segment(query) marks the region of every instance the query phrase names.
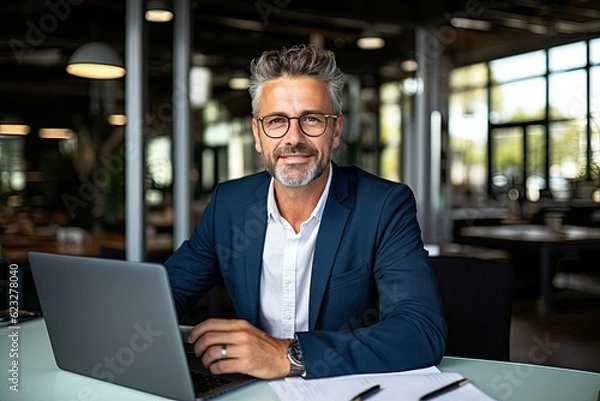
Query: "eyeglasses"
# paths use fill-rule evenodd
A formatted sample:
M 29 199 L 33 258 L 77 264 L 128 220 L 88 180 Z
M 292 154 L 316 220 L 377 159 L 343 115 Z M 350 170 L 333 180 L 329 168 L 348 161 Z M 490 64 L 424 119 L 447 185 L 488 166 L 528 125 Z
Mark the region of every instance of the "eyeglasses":
M 277 139 L 286 135 L 290 127 L 290 120 L 297 119 L 301 130 L 304 134 L 310 137 L 316 137 L 320 136 L 326 131 L 329 118 L 337 119 L 339 115 L 335 114 L 308 113 L 297 117 L 289 117 L 284 115 L 274 114 L 256 118 L 261 122 L 262 127 L 266 135 L 273 139 Z

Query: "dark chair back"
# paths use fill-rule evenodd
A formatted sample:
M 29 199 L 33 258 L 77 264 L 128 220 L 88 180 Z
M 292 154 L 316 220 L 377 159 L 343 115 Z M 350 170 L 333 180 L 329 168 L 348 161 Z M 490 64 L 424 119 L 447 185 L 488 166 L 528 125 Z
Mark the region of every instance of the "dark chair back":
M 437 256 L 430 259 L 438 281 L 448 327 L 448 335 L 445 355 L 471 358 L 510 361 L 510 331 L 512 308 L 513 269 L 511 263 L 494 260 L 457 256 Z
M 568 225 L 582 226 L 589 227 L 600 227 L 600 205 L 594 204 L 596 205 L 585 205 L 579 206 L 571 205 L 566 213 L 564 217 L 563 224 Z

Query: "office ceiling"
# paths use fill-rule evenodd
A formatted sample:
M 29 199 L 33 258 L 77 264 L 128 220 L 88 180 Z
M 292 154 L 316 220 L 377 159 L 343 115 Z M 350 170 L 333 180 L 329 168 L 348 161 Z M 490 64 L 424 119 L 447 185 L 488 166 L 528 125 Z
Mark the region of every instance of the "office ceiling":
M 458 64 L 471 62 L 591 36 L 600 30 L 600 1 L 580 0 L 557 0 L 546 2 L 534 0 L 448 1 L 440 0 L 391 3 L 383 0 L 340 1 L 336 0 L 191 0 L 193 64 L 204 65 L 212 70 L 214 81 L 213 95 L 246 113 L 247 95 L 229 90 L 226 85 L 227 78 L 236 70 L 247 70 L 250 59 L 264 49 L 306 42 L 319 35 L 326 47 L 334 50 L 344 71 L 358 76 L 366 83 L 402 78 L 408 74 L 399 69 L 400 61 L 414 57 L 414 28 L 426 24 L 434 26 L 431 54 L 443 54 Z M 70 76 L 64 71 L 67 60 L 77 47 L 88 41 L 97 40 L 112 44 L 123 55 L 125 51 L 125 0 L 1 0 L 0 8 L 0 113 L 16 113 L 44 125 L 43 120 L 71 118 L 76 115 L 89 116 L 91 110 L 97 110 L 99 105 L 90 101 L 91 94 L 99 89 L 87 80 Z M 171 92 L 171 79 L 173 23 L 145 23 L 150 101 L 167 97 Z M 377 30 L 386 40 L 385 48 L 378 50 L 360 50 L 355 43 L 356 38 L 368 25 Z M 486 21 L 489 25 L 486 31 L 459 28 L 450 24 L 453 17 L 464 17 L 467 22 Z M 112 84 L 122 96 L 123 79 Z

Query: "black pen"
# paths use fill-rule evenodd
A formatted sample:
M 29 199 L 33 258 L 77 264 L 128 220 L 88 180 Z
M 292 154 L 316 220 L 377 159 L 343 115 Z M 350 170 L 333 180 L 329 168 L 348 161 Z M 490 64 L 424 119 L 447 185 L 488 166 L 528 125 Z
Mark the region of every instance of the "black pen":
M 440 388 L 424 395 L 418 400 L 423 401 L 432 399 L 453 390 L 461 387 L 468 383 L 468 378 L 463 378 Z
M 353 397 L 350 401 L 360 401 L 364 400 L 370 396 L 374 394 L 380 390 L 380 385 L 375 385 L 370 388 L 369 388 Z

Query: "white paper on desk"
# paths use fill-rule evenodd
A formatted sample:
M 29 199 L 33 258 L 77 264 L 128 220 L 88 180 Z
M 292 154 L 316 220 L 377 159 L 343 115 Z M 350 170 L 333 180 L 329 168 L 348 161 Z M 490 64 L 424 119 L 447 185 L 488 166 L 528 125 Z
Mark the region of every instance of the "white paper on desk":
M 427 368 L 413 371 L 379 374 L 351 375 L 332 378 L 305 380 L 301 378 L 290 379 L 271 382 L 270 384 L 281 400 L 290 401 L 348 401 L 361 392 L 376 384 L 381 385 L 381 390 L 375 394 L 369 397 L 369 401 L 418 401 L 421 396 L 463 377 L 459 374 L 452 372 L 441 372 L 436 368 Z M 494 401 L 470 383 L 439 397 L 439 401 Z

